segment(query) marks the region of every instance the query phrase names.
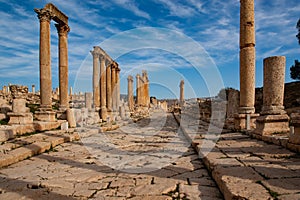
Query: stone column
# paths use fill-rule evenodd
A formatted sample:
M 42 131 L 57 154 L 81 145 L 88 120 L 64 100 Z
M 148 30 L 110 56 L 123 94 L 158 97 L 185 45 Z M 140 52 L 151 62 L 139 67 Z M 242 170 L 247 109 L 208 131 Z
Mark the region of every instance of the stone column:
M 134 104 L 133 89 L 133 77 L 129 75 L 127 79 L 128 81 L 128 106 L 130 111 L 132 112 L 134 109 Z
M 39 111 L 36 111 L 35 114 L 36 119 L 42 121 L 55 121 L 55 112 L 52 111 L 52 88 L 51 71 L 51 67 L 50 44 L 50 26 L 51 14 L 49 10 L 45 9 L 34 9 L 38 16 L 40 23 L 40 38 L 39 57 L 40 79 L 40 106 Z
M 180 106 L 183 106 L 184 102 L 184 80 L 181 80 L 180 83 Z
M 109 115 L 112 111 L 112 92 L 111 85 L 112 87 L 111 78 L 111 68 L 112 70 L 111 66 L 114 64 L 112 62 L 110 65 L 109 63 L 106 69 L 106 97 L 107 95 L 106 100 L 107 111 Z
M 68 87 L 68 33 L 70 30 L 69 26 L 67 25 L 56 24 L 55 26 L 56 26 L 58 32 L 59 38 L 59 87 L 60 93 L 59 97 L 60 101 L 60 109 L 61 111 L 65 111 L 69 106 Z
M 143 70 L 143 78 L 142 76 L 143 81 L 144 85 L 143 83 L 143 87 L 144 97 L 143 95 L 144 105 L 147 107 L 149 107 L 150 103 L 149 88 L 149 82 L 147 72 L 146 70 Z
M 255 129 L 255 121 L 258 115 L 259 114 L 255 114 L 255 110 L 254 106 L 255 100 L 255 42 L 255 28 L 254 5 L 254 0 L 240 0 L 240 98 L 239 113 L 235 117 L 235 128 L 239 130 L 246 129 L 247 119 L 250 115 L 250 129 Z
M 85 93 L 85 106 L 90 112 L 92 109 L 92 93 L 88 92 L 90 93 Z
M 35 85 L 32 85 L 32 93 L 35 94 Z
M 120 70 L 121 72 L 120 68 L 117 68 L 116 71 L 116 104 L 117 110 L 119 110 L 120 104 Z
M 137 106 L 141 106 L 142 103 L 141 94 L 142 96 L 141 91 L 141 85 L 140 76 L 138 73 L 136 76 L 136 104 Z
M 103 121 L 106 121 L 107 116 L 106 101 L 106 67 L 106 58 L 102 55 L 100 55 L 100 106 L 100 116 Z
M 263 105 L 260 118 L 259 116 L 256 122 L 257 126 L 254 133 L 260 135 L 269 135 L 275 133 L 289 133 L 289 118 L 284 109 L 283 103 L 284 97 L 284 88 L 285 68 L 285 64 L 286 60 L 284 56 L 273 56 L 275 57 L 264 58 L 264 74 L 263 97 Z
M 69 92 L 69 96 L 72 96 L 73 94 L 73 88 L 71 86 L 69 90 L 71 90 Z
M 112 98 L 112 108 L 114 112 L 115 112 L 117 108 L 116 107 L 116 91 L 115 87 L 116 79 L 116 67 L 118 66 L 112 65 L 111 68 L 112 66 L 111 71 L 111 82 Z
M 38 17 L 40 21 L 40 44 L 39 53 L 40 75 L 40 96 L 41 102 L 40 109 L 46 111 L 52 111 L 52 96 L 51 94 L 52 90 L 51 69 L 50 43 L 50 25 L 51 15 L 50 11 L 49 11 L 45 9 L 35 9 L 35 11 L 38 15 Z
M 100 93 L 99 82 L 100 78 L 99 71 L 100 70 L 99 65 L 99 56 L 100 56 L 98 51 L 98 47 L 95 46 L 93 51 L 90 51 L 93 57 L 93 105 L 96 111 L 100 109 Z

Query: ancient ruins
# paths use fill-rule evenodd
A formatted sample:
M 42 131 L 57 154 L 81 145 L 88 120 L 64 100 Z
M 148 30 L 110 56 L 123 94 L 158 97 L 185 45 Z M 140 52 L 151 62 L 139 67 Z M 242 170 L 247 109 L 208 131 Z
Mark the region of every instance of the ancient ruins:
M 285 84 L 286 56 L 271 56 L 263 59 L 263 88 L 255 88 L 256 54 L 254 0 L 240 0 L 239 80 L 241 89 L 222 88 L 217 96 L 209 97 L 187 98 L 189 88 L 185 88 L 186 77 L 173 83 L 179 92 L 178 98 L 170 99 L 159 99 L 152 93 L 151 84 L 152 73 L 142 69 L 134 74 L 123 73 L 122 65 L 99 46 L 94 46 L 89 55 L 92 59 L 92 74 L 89 80 L 91 91 L 81 91 L 69 86 L 68 51 L 68 34 L 70 30 L 67 16 L 51 3 L 46 4 L 44 8 L 34 10 L 39 18 L 39 68 L 40 86 L 30 85 L 31 93 L 26 86 L 12 84 L 4 85 L 0 91 L 0 199 L 167 199 L 250 199 L 300 199 L 300 110 L 300 106 L 299 82 Z M 52 88 L 50 44 L 50 21 L 55 21 L 58 34 L 58 50 L 59 88 Z M 127 94 L 121 94 L 121 79 L 125 74 L 127 79 L 122 87 L 127 89 Z

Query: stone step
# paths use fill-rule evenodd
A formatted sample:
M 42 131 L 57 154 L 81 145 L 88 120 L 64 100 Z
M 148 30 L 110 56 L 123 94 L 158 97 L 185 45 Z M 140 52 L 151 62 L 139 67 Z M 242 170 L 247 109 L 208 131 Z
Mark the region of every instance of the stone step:
M 277 145 L 271 144 L 251 138 L 247 135 L 240 133 L 235 133 L 228 131 L 223 131 L 218 141 L 215 144 L 207 142 L 210 140 L 205 140 L 200 137 L 194 137 L 194 132 L 192 135 L 182 127 L 184 134 L 198 153 L 199 158 L 203 160 L 206 167 L 210 172 L 213 178 L 217 184 L 225 199 L 258 199 L 299 199 L 300 188 L 299 184 L 300 178 L 300 155 L 296 153 Z M 175 115 L 175 119 L 180 123 L 180 117 Z M 206 126 L 209 124 L 202 124 Z
M 80 139 L 78 133 L 73 130 L 69 130 L 68 132 L 57 130 L 53 131 L 49 131 L 41 133 L 34 134 L 29 136 L 22 136 L 5 143 L 0 146 L 0 167 L 4 167 L 36 155 L 50 150 L 54 147 L 63 143 L 72 141 Z

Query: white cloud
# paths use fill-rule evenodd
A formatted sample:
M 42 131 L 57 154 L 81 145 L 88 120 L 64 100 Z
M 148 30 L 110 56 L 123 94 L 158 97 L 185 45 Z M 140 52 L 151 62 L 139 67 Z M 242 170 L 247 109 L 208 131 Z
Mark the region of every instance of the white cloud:
M 135 2 L 132 0 L 113 0 L 113 2 L 125 9 L 126 9 L 132 12 L 137 16 L 139 16 L 150 20 L 151 19 L 150 15 L 146 12 L 139 9 Z

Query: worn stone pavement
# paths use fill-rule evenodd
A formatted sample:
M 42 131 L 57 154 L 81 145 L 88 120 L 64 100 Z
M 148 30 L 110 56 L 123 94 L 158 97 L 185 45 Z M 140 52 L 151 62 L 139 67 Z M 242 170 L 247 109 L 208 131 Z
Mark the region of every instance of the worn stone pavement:
M 96 128 L 90 127 L 80 130 L 81 140 L 62 144 L 54 148 L 50 151 L 14 164 L 4 168 L 0 169 L 0 199 L 205 199 L 223 199 L 216 184 L 210 176 L 203 163 L 183 135 L 172 115 L 163 113 L 153 113 L 152 117 L 120 128 L 114 131 L 99 133 Z
M 176 115 L 176 119 L 180 122 L 182 128 L 185 135 L 190 141 L 202 159 L 206 167 L 211 173 L 213 178 L 219 187 L 225 199 L 236 199 L 267 200 L 271 199 L 296 200 L 300 200 L 300 154 L 289 150 L 281 146 L 269 143 L 252 138 L 245 133 L 231 131 L 223 129 L 222 119 L 220 124 L 216 124 L 208 123 L 199 119 L 199 113 L 197 113 L 198 104 L 191 102 L 181 114 L 181 116 Z

